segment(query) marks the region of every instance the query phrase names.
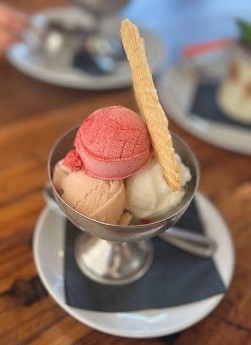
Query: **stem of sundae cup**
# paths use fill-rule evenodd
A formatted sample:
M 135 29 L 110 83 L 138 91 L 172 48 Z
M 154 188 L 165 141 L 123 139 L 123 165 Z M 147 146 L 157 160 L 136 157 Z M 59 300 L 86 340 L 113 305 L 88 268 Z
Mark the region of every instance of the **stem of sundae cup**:
M 84 232 L 76 237 L 74 248 L 75 258 L 79 269 L 90 279 L 102 284 L 115 285 L 122 285 L 134 282 L 144 275 L 148 270 L 153 260 L 153 246 L 151 241 L 147 240 L 125 243 L 127 242 L 113 242 L 90 236 Z

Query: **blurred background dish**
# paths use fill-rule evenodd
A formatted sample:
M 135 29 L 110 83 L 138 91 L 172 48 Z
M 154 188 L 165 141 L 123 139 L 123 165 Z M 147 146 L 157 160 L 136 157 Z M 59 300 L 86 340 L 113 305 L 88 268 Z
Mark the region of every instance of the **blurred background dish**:
M 32 54 L 48 65 L 56 68 L 71 65 L 81 68 L 90 74 L 100 75 L 113 72 L 116 69 L 118 61 L 125 59 L 125 55 L 119 35 L 118 25 L 114 28 L 109 28 L 108 22 L 111 21 L 114 25 L 114 19 L 118 18 L 120 10 L 128 4 L 130 0 L 116 1 L 112 0 L 105 2 L 98 0 L 91 2 L 88 0 L 75 0 L 72 7 L 68 8 L 66 17 L 64 8 L 55 9 L 54 14 L 50 13 L 38 14 L 31 17 L 29 29 L 25 31 L 23 35 L 24 41 Z M 96 69 L 90 68 L 91 63 Z
M 67 87 L 74 88 L 98 90 L 113 89 L 131 86 L 131 76 L 129 66 L 124 55 L 115 57 L 109 57 L 109 51 L 120 44 L 120 39 L 119 26 L 120 20 L 116 17 L 113 18 L 114 25 L 109 24 L 113 29 L 110 35 L 111 39 L 105 41 L 99 34 L 92 35 L 93 30 L 95 23 L 90 15 L 77 7 L 71 6 L 70 7 L 52 8 L 35 15 L 32 20 L 35 24 L 30 32 L 26 32 L 25 37 L 25 42 L 13 45 L 7 52 L 7 57 L 11 64 L 24 73 L 36 79 L 57 85 Z M 160 68 L 165 58 L 166 50 L 165 46 L 155 33 L 141 29 L 141 33 L 145 40 L 148 57 L 153 73 L 157 73 Z M 78 60 L 74 59 L 73 53 L 76 49 L 81 47 L 81 40 L 85 40 L 89 51 L 81 52 Z M 96 47 L 96 55 L 91 55 L 90 51 Z M 64 23 L 66 27 L 62 28 L 58 23 Z M 111 65 L 112 61 L 115 61 L 115 66 Z M 98 48 L 103 51 L 103 57 Z M 84 61 L 80 60 L 84 57 Z
M 251 23 L 240 19 L 236 21 L 240 32 L 238 40 L 233 44 L 231 53 L 229 66 L 224 79 L 221 84 L 217 93 L 217 102 L 221 110 L 228 116 L 234 120 L 250 126 L 251 130 L 251 98 L 250 100 L 251 92 Z
M 124 7 L 131 1 L 129 0 L 105 0 L 107 1 L 99 0 L 73 0 L 73 3 L 77 5 L 81 8 L 85 9 L 93 13 L 94 15 L 101 16 L 108 14 L 116 13 L 117 11 L 122 9 Z
M 189 132 L 205 141 L 222 148 L 239 153 L 251 155 L 251 128 L 238 121 L 233 121 L 220 112 L 219 106 L 217 102 L 217 96 L 219 88 L 226 76 L 231 58 L 230 47 L 225 48 L 196 55 L 193 57 L 185 58 L 178 64 L 168 70 L 163 76 L 158 84 L 158 90 L 162 104 L 166 111 L 169 117 Z

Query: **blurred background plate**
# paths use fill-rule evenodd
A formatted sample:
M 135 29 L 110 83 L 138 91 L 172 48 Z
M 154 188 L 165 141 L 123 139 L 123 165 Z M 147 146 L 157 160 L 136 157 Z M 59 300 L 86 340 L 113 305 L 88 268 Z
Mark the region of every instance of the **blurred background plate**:
M 240 126 L 206 119 L 190 111 L 194 98 L 198 83 L 203 80 L 221 81 L 228 65 L 229 59 L 229 49 L 204 54 L 191 58 L 183 59 L 180 63 L 169 69 L 161 78 L 157 87 L 161 102 L 168 116 L 183 128 L 194 135 L 207 142 L 222 148 L 247 155 L 251 155 L 251 130 Z
M 126 59 L 119 61 L 116 70 L 109 74 L 97 76 L 91 75 L 87 73 L 82 69 L 77 69 L 72 66 L 60 67 L 51 66 L 42 61 L 32 54 L 25 43 L 20 43 L 12 46 L 7 53 L 7 57 L 10 63 L 22 72 L 36 79 L 56 85 L 65 87 L 81 89 L 98 90 L 115 89 L 130 86 L 132 82 L 129 66 Z M 161 67 L 166 55 L 166 50 L 165 46 L 156 34 L 142 28 L 141 27 L 140 31 L 145 40 L 146 49 L 150 66 L 155 74 Z M 64 7 L 62 8 L 54 8 L 41 12 L 51 19 L 55 19 L 66 20 L 70 17 L 72 21 L 80 19 L 80 10 L 74 7 Z M 117 37 L 120 37 L 119 28 L 120 19 L 116 17 L 110 18 L 109 27 L 116 31 Z M 94 25 L 86 14 L 85 18 L 87 25 Z M 114 21 L 113 25 L 110 21 Z

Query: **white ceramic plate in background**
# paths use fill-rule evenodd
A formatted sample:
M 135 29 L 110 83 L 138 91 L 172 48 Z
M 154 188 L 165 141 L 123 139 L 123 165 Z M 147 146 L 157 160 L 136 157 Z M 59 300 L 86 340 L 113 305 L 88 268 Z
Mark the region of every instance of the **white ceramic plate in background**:
M 225 149 L 243 154 L 251 155 L 251 130 L 243 128 L 237 125 L 232 125 L 208 120 L 190 113 L 190 109 L 198 82 L 201 77 L 208 79 L 217 79 L 220 81 L 224 74 L 229 59 L 228 50 L 215 53 L 203 54 L 195 58 L 187 58 L 181 63 L 168 70 L 161 78 L 157 86 L 161 102 L 169 117 L 189 132 L 203 140 L 217 146 Z
M 52 67 L 33 56 L 28 47 L 25 43 L 19 43 L 12 46 L 7 53 L 7 57 L 10 63 L 20 71 L 36 79 L 56 85 L 72 88 L 95 90 L 104 90 L 121 88 L 130 86 L 132 84 L 130 68 L 126 59 L 119 62 L 117 68 L 113 73 L 101 76 L 93 76 L 71 66 L 56 69 L 55 66 Z M 166 54 L 166 49 L 164 45 L 157 35 L 144 29 L 140 29 L 141 35 L 144 37 L 149 63 L 154 74 L 164 61 Z M 71 20 L 75 17 L 79 20 L 79 9 L 71 7 L 61 7 L 43 11 L 41 14 L 44 14 L 50 18 L 59 18 L 66 21 L 70 14 Z M 117 18 L 116 21 L 117 26 Z

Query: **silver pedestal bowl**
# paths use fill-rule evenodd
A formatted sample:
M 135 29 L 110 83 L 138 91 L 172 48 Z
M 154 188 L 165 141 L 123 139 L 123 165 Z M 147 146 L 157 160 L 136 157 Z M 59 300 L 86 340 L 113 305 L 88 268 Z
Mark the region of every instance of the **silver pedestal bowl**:
M 199 171 L 196 159 L 192 152 L 186 144 L 175 135 L 172 135 L 175 150 L 180 156 L 183 162 L 190 170 L 192 178 L 186 185 L 185 194 L 180 203 L 174 207 L 161 218 L 152 219 L 150 223 L 142 224 L 137 220 L 131 224 L 126 226 L 118 225 L 113 225 L 94 220 L 80 213 L 64 202 L 55 188 L 52 180 L 53 170 L 57 162 L 63 159 L 68 152 L 73 149 L 73 143 L 78 128 L 74 128 L 61 137 L 55 144 L 51 151 L 48 161 L 48 168 L 49 178 L 54 196 L 57 203 L 60 208 L 69 220 L 78 228 L 82 230 L 82 234 L 77 237 L 75 244 L 75 256 L 78 266 L 85 275 L 94 280 L 100 283 L 106 284 L 119 285 L 130 283 L 143 276 L 150 266 L 153 258 L 153 247 L 150 238 L 159 234 L 175 224 L 188 207 L 196 191 L 199 180 Z

